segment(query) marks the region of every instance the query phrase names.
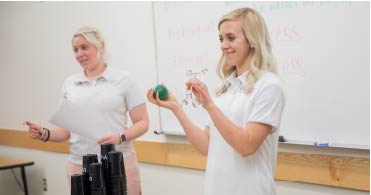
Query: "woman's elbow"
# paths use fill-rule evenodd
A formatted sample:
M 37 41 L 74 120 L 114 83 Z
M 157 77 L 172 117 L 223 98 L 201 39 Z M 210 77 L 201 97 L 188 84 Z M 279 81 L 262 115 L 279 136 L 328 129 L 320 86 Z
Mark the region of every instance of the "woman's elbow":
M 149 125 L 150 123 L 148 119 L 144 121 L 144 131 L 147 132 L 149 128 Z
M 240 147 L 242 148 L 237 149 L 237 151 L 242 157 L 246 157 L 251 155 L 255 153 L 257 150 L 257 148 L 255 147 L 242 147 L 244 148 Z
M 200 150 L 200 152 L 203 156 L 207 156 L 208 154 L 208 150 L 207 149 L 205 150 Z
M 142 130 L 144 133 L 148 131 L 149 127 L 149 123 L 150 125 L 149 121 L 148 117 L 142 120 L 141 121 Z

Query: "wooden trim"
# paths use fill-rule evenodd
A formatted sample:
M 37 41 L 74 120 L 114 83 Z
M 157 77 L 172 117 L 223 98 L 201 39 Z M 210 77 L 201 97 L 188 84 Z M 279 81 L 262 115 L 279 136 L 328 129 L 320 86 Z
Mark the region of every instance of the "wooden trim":
M 346 188 L 361 190 L 370 191 L 370 162 L 369 158 L 346 157 L 329 155 L 313 154 L 306 154 L 279 152 L 277 161 L 277 165 L 275 175 L 276 180 L 294 181 L 317 184 Z M 194 147 L 188 144 L 161 143 L 157 142 L 151 142 L 137 141 L 135 144 L 135 148 L 137 152 L 138 158 L 141 162 L 155 163 L 155 164 L 175 166 L 205 170 L 206 158 L 196 151 Z
M 137 153 L 138 159 L 142 162 L 152 163 L 156 164 L 181 167 L 196 169 L 205 170 L 206 164 L 206 160 L 207 158 L 197 151 L 192 145 L 188 144 L 167 143 L 157 142 L 137 141 L 133 144 Z
M 275 175 L 275 179 L 279 180 L 304 182 L 338 187 L 355 189 L 360 190 L 370 191 L 370 158 L 362 158 L 338 156 L 317 154 L 309 154 L 287 153 L 281 152 L 278 154 L 277 165 Z
M 24 148 L 31 149 L 54 152 L 65 153 L 69 153 L 69 145 L 68 141 L 63 142 L 59 143 L 51 142 L 47 142 L 45 143 L 40 140 L 36 140 L 29 137 L 27 131 L 22 131 L 6 129 L 0 129 L 0 145 L 5 145 Z
M 279 152 L 277 162 L 277 166 L 275 175 L 275 179 L 279 180 L 303 182 L 317 184 L 368 191 L 370 191 L 370 158 L 349 157 L 318 154 L 306 154 Z M 204 170 L 206 163 L 206 157 L 202 156 L 194 147 L 188 144 L 183 144 L 141 141 L 135 141 L 134 146 L 137 152 L 139 162 L 158 164 L 168 166 L 173 166 Z M 45 143 L 29 138 L 26 131 L 0 129 L 0 145 L 4 145 L 55 152 L 66 153 L 70 152 L 68 142 L 56 143 L 49 142 Z

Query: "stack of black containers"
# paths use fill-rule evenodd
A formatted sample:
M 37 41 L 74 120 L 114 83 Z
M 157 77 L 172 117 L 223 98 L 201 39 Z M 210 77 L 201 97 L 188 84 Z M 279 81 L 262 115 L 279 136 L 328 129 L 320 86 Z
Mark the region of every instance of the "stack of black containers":
M 97 154 L 88 154 L 83 156 L 83 170 L 82 174 L 76 174 L 71 176 L 71 195 L 127 195 L 127 190 L 125 169 L 124 165 L 123 156 L 121 152 L 115 151 L 115 146 L 112 144 L 102 144 L 101 147 L 101 162 L 98 162 Z

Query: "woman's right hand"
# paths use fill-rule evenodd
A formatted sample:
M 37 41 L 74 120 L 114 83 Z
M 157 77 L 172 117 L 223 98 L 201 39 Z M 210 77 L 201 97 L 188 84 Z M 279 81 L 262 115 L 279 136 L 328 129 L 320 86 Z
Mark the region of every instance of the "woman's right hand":
M 26 124 L 28 127 L 28 132 L 29 136 L 35 139 L 37 139 L 41 140 L 44 138 L 41 136 L 46 134 L 46 133 L 44 129 L 40 125 L 33 123 L 29 121 L 25 121 L 24 124 Z
M 165 100 L 160 100 L 158 93 L 156 98 L 153 97 L 153 90 L 151 87 L 147 92 L 147 99 L 152 103 L 158 106 L 166 108 L 171 110 L 174 111 L 178 108 L 180 108 L 180 105 L 175 97 L 169 92 L 168 93 L 168 98 Z

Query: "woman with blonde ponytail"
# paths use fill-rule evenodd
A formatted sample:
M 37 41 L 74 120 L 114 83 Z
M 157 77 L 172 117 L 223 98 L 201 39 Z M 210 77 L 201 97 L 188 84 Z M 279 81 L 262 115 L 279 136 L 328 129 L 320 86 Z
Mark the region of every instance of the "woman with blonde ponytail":
M 159 106 L 171 109 L 183 128 L 189 141 L 203 154 L 208 156 L 205 181 L 204 195 L 224 195 L 228 194 L 239 195 L 276 195 L 274 173 L 276 162 L 278 142 L 278 135 L 281 118 L 285 103 L 285 97 L 280 80 L 277 75 L 276 64 L 272 52 L 269 34 L 264 20 L 260 14 L 251 8 L 241 8 L 232 11 L 221 18 L 218 25 L 219 32 L 220 46 L 222 52 L 217 69 L 217 73 L 221 80 L 221 84 L 216 90 L 216 96 L 212 99 L 209 94 L 207 86 L 199 80 L 191 80 L 186 83 L 187 88 L 191 88 L 197 98 L 208 113 L 210 120 L 209 124 L 206 124 L 204 130 L 197 127 L 190 121 L 175 98 L 170 94 L 166 102 L 152 96 L 153 90 L 149 90 L 147 94 L 149 101 Z
M 30 121 L 24 121 L 28 127 L 29 137 L 43 141 L 60 142 L 69 140 L 70 152 L 67 164 L 67 173 L 69 185 L 71 182 L 71 176 L 75 174 L 81 174 L 83 170 L 83 156 L 89 154 L 101 154 L 100 145 L 110 143 L 114 144 L 117 151 L 122 152 L 125 169 L 127 189 L 127 195 L 141 195 L 140 175 L 137 158 L 133 144 L 134 140 L 145 133 L 148 129 L 149 121 L 144 97 L 134 76 L 125 70 L 118 70 L 108 65 L 106 46 L 102 33 L 96 27 L 84 26 L 78 29 L 72 37 L 71 44 L 74 57 L 81 67 L 81 71 L 68 77 L 63 84 L 61 96 L 61 101 L 68 101 L 74 105 L 88 107 L 90 112 L 101 113 L 105 118 L 107 130 L 105 129 L 107 136 L 102 137 L 98 140 L 94 140 L 75 133 L 77 129 L 65 129 L 61 127 L 56 127 L 49 129 Z M 100 133 L 93 130 L 88 133 L 99 135 Z M 127 124 L 130 115 L 132 125 Z

